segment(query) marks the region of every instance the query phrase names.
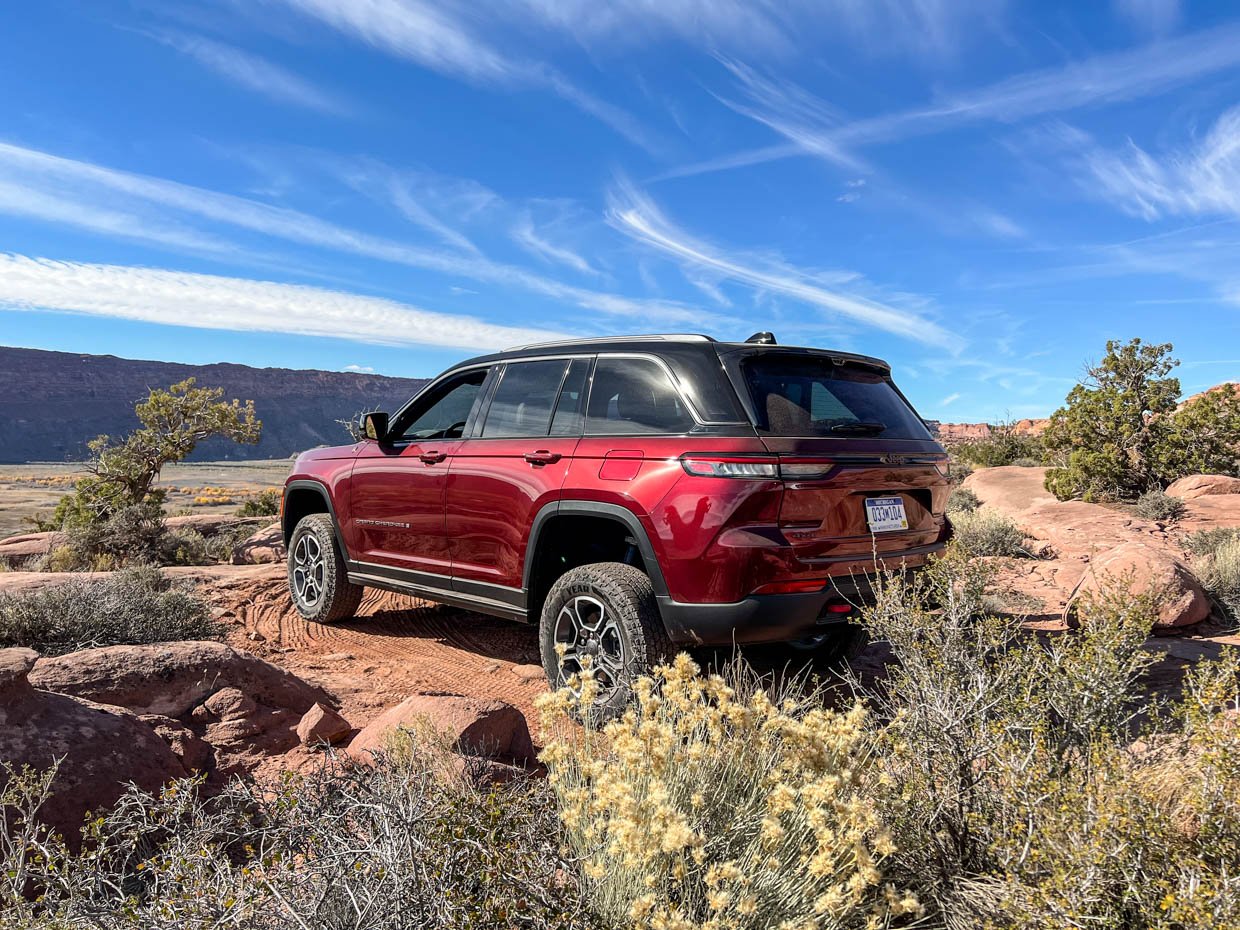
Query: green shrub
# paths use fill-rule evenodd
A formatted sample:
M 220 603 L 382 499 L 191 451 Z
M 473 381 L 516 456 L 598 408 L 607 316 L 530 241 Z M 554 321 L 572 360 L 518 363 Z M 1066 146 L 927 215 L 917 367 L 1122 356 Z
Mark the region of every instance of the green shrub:
M 1017 467 L 1039 467 L 1044 464 L 1039 460 L 1034 458 L 1022 458 L 1024 457 L 1013 460 L 1010 464 Z
M 1137 500 L 1136 507 L 1137 514 L 1145 519 L 1158 522 L 1173 522 L 1183 516 L 1186 509 L 1185 503 L 1178 498 L 1168 495 L 1161 489 L 1153 489 L 1145 493 Z
M 245 500 L 237 511 L 237 516 L 244 518 L 251 517 L 274 516 L 278 515 L 283 492 L 278 488 L 270 488 L 262 491 L 258 494 Z
M 982 508 L 971 511 L 957 511 L 950 517 L 955 532 L 953 540 L 956 547 L 971 556 L 992 556 L 1025 557 L 1032 555 L 1025 546 L 1025 535 L 1010 518 L 993 509 Z
M 947 506 L 947 512 L 971 512 L 977 510 L 982 504 L 980 499 L 971 489 L 960 487 L 952 489 L 948 499 Z
M 1087 381 L 1072 388 L 1063 407 L 1053 413 L 1043 439 L 1054 466 L 1046 473 L 1046 488 L 1061 499 L 1108 500 L 1133 500 L 1148 491 L 1164 487 L 1178 478 L 1195 473 L 1238 474 L 1240 459 L 1240 391 L 1212 391 L 1179 407 L 1180 381 L 1169 374 L 1180 362 L 1170 356 L 1172 344 L 1148 345 L 1135 338 L 1126 344 L 1109 340 L 1103 361 L 1089 368 Z
M 177 930 L 234 927 L 252 930 L 485 930 L 511 927 L 526 930 L 591 930 L 601 925 L 581 899 L 571 863 L 558 854 L 561 834 L 547 785 L 525 777 L 486 788 L 458 775 L 456 764 L 436 750 L 365 766 L 342 765 L 328 758 L 321 767 L 260 791 L 235 782 L 223 795 L 204 801 L 197 782 L 182 780 L 154 798 L 132 788 L 111 811 L 103 812 L 86 829 L 86 852 L 75 855 L 30 822 L 52 774 L 0 772 L 0 853 L 0 926 L 26 928 L 90 927 L 99 930 Z M 44 892 L 37 902 L 23 895 L 33 887 Z
M 1188 682 L 1185 702 L 1173 715 L 1137 717 L 1145 702 L 1137 683 L 1152 660 L 1143 645 L 1157 611 L 1153 599 L 1114 588 L 1084 604 L 1081 629 L 1044 638 L 1023 628 L 1019 619 L 993 615 L 986 610 L 994 574 L 983 564 L 955 552 L 912 579 L 890 578 L 864 619 L 871 638 L 888 642 L 895 660 L 879 684 L 854 678 L 852 685 L 868 697 L 884 726 L 874 750 L 882 773 L 873 798 L 898 850 L 884 867 L 892 882 L 913 889 L 929 910 L 930 926 L 1016 928 L 1092 927 L 1193 930 L 1236 925 L 1240 917 L 1240 776 L 1240 729 L 1218 719 L 1236 692 L 1237 658 L 1202 665 Z
M 87 647 L 220 638 L 223 629 L 212 617 L 208 605 L 190 591 L 172 585 L 154 568 L 127 569 L 103 579 L 74 579 L 28 593 L 0 593 L 0 648 L 19 646 L 32 648 L 44 655 L 59 655 Z

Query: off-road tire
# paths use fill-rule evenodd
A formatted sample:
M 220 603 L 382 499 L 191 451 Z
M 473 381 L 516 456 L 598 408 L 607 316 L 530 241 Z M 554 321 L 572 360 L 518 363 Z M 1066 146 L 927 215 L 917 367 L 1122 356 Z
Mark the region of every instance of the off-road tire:
M 539 632 L 542 662 L 550 685 L 555 689 L 564 685 L 560 656 L 556 653 L 555 630 L 561 611 L 574 598 L 585 594 L 599 601 L 614 618 L 624 645 L 623 673 L 617 687 L 601 697 L 588 712 L 593 720 L 602 721 L 611 719 L 622 713 L 632 698 L 632 682 L 672 656 L 673 647 L 660 616 L 650 578 L 642 571 L 626 563 L 604 562 L 572 568 L 557 580 L 543 603 Z
M 354 617 L 364 592 L 364 587 L 348 582 L 344 557 L 337 540 L 332 519 L 329 514 L 317 513 L 302 518 L 294 529 L 288 545 L 287 567 L 290 595 L 294 605 L 302 617 L 312 622 L 327 624 Z M 322 563 L 321 581 L 315 585 L 319 593 L 313 603 L 308 604 L 298 595 L 295 576 L 297 548 L 305 536 L 310 536 L 318 545 Z

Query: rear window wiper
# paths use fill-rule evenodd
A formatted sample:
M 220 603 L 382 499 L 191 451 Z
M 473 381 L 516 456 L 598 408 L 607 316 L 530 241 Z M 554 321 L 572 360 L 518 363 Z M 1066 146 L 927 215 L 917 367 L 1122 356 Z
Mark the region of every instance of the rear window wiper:
M 833 424 L 827 428 L 830 433 L 836 434 L 859 435 L 876 435 L 883 432 L 887 429 L 886 424 L 875 421 L 853 421 Z

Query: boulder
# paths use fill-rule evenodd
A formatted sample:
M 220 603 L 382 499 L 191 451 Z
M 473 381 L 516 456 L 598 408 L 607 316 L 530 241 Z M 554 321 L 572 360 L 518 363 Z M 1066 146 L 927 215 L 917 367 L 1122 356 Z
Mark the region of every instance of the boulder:
M 38 532 L 11 536 L 0 540 L 0 560 L 16 560 L 37 558 L 45 555 L 67 542 L 68 538 L 63 532 Z
M 255 533 L 234 547 L 231 558 L 232 564 L 259 564 L 284 562 L 286 555 L 282 526 L 278 521 Z
M 129 782 L 151 793 L 188 773 L 180 760 L 148 724 L 123 709 L 33 688 L 28 678 L 38 656 L 29 649 L 0 649 L 0 758 L 13 765 L 45 770 L 60 760 L 48 801 L 39 809 L 39 818 L 76 846 L 86 812 L 104 810 L 118 799 Z
M 1152 593 L 1161 599 L 1155 628 L 1171 629 L 1194 624 L 1206 619 L 1210 612 L 1210 602 L 1201 586 L 1188 568 L 1164 548 L 1135 541 L 1125 543 L 1093 558 L 1087 571 L 1072 593 L 1065 611 L 1065 620 L 1075 624 L 1079 606 L 1083 598 L 1100 593 L 1115 584 L 1127 584 L 1133 594 Z
M 391 732 L 400 729 L 416 729 L 426 725 L 443 736 L 452 750 L 460 754 L 505 762 L 527 763 L 534 761 L 535 753 L 525 717 L 515 706 L 499 700 L 488 701 L 454 694 L 415 694 L 387 710 L 360 731 L 349 746 L 350 755 L 366 760 L 371 752 L 384 749 Z
M 966 477 L 961 486 L 972 491 L 984 504 L 1008 515 L 1013 516 L 1033 507 L 1056 503 L 1056 498 L 1044 488 L 1046 468 L 1037 467 L 1001 466 L 977 470 Z
M 40 659 L 29 677 L 35 687 L 127 708 L 135 712 L 180 718 L 220 690 L 231 688 L 270 708 L 288 708 L 299 716 L 317 701 L 331 702 L 328 694 L 286 671 L 253 656 L 217 642 L 189 641 L 147 645 L 125 645 L 83 650 L 57 657 Z
M 336 744 L 345 739 L 352 730 L 351 725 L 335 710 L 320 703 L 316 703 L 303 716 L 298 724 L 296 732 L 302 745 Z
M 1176 480 L 1166 490 L 1167 495 L 1185 500 L 1193 500 L 1201 497 L 1231 494 L 1240 494 L 1240 478 L 1218 475 L 1191 475 Z

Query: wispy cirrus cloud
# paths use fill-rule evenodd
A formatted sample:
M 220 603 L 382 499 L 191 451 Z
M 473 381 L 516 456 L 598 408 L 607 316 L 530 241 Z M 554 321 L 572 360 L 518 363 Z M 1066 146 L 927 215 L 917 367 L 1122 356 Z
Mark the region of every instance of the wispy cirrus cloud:
M 341 96 L 323 89 L 297 74 L 262 57 L 229 45 L 200 36 L 174 32 L 151 33 L 152 38 L 178 51 L 204 67 L 240 87 L 259 93 L 276 101 L 335 115 L 348 115 L 357 108 Z
M 730 67 L 738 88 L 750 102 L 732 108 L 776 130 L 787 142 L 716 157 L 665 172 L 665 177 L 683 177 L 809 154 L 841 164 L 860 159 L 858 151 L 866 146 L 937 133 L 980 122 L 1014 123 L 1029 118 L 1151 97 L 1221 72 L 1240 68 L 1240 26 L 1228 25 L 1114 53 L 1104 54 L 1058 67 L 1019 74 L 985 87 L 948 94 L 927 105 L 861 119 L 843 119 L 820 100 L 817 105 L 804 90 L 787 82 L 759 78 L 746 69 Z
M 51 310 L 177 326 L 248 332 L 269 332 L 327 337 L 384 345 L 425 345 L 484 350 L 562 337 L 562 333 L 541 329 L 497 325 L 471 317 L 429 311 L 390 300 L 307 286 L 141 267 L 56 261 L 11 254 L 0 254 L 0 308 L 11 310 Z M 357 365 L 345 370 L 361 370 Z
M 1112 6 L 1119 16 L 1140 30 L 1155 35 L 1163 35 L 1172 31 L 1180 20 L 1182 11 L 1180 0 L 1112 0 Z
M 1096 145 L 1090 136 L 1078 131 L 1062 131 L 1059 137 L 1075 150 L 1083 190 L 1112 204 L 1130 214 L 1150 220 L 1177 215 L 1200 216 L 1240 216 L 1240 105 L 1223 112 L 1203 138 L 1189 146 L 1157 157 L 1130 142 L 1124 150 L 1110 151 Z
M 361 4 L 350 0 L 283 0 L 288 6 L 390 54 L 454 78 L 508 90 L 531 87 L 548 89 L 585 113 L 597 119 L 633 143 L 650 151 L 658 147 L 652 136 L 632 115 L 584 90 L 548 64 L 507 54 L 490 42 L 466 19 L 469 14 L 477 15 L 477 9 L 453 10 L 449 4 L 429 3 L 418 0 L 367 0 Z
M 779 294 L 820 310 L 920 342 L 948 348 L 959 348 L 960 340 L 938 324 L 918 314 L 826 283 L 833 279 L 837 284 L 858 279 L 853 273 L 825 275 L 796 268 L 769 257 L 733 254 L 693 236 L 671 222 L 650 198 L 629 184 L 621 181 L 609 194 L 608 221 L 615 229 L 673 258 L 680 263 L 760 290 Z
M 563 265 L 585 274 L 597 274 L 596 270 L 580 255 L 565 246 L 550 242 L 536 229 L 530 216 L 524 215 L 516 222 L 511 231 L 514 241 L 529 253 L 545 260 Z
M 181 249 L 194 246 L 181 235 L 168 235 L 172 216 L 205 220 L 215 225 L 291 242 L 517 289 L 608 315 L 623 315 L 668 326 L 701 325 L 718 318 L 692 306 L 669 300 L 638 298 L 580 287 L 479 255 L 413 245 L 328 222 L 304 212 L 160 178 L 123 171 L 0 142 L 0 184 L 7 183 L 28 199 L 16 202 L 23 214 L 52 222 L 82 224 L 82 219 L 65 215 L 64 203 L 78 202 L 87 218 L 106 208 L 153 219 L 154 224 L 144 240 L 156 245 Z M 33 196 L 51 191 L 55 200 L 45 204 Z M 93 230 L 107 233 L 107 226 L 99 223 Z M 143 236 L 139 223 L 133 235 Z

